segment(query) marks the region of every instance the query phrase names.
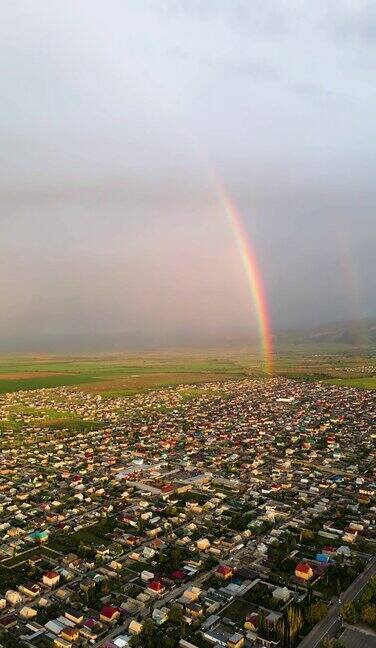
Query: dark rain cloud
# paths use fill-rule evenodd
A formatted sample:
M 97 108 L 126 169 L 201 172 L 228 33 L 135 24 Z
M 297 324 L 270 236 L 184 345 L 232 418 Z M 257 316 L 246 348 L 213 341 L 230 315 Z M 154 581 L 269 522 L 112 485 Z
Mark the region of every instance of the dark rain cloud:
M 127 0 L 93 1 L 15 0 L 3 9 L 0 31 L 1 98 L 0 105 L 0 226 L 0 331 L 4 348 L 23 340 L 59 340 L 62 345 L 75 337 L 124 335 L 136 343 L 219 340 L 256 333 L 257 327 L 249 289 L 231 228 L 211 178 L 217 173 L 237 203 L 257 253 L 265 281 L 274 327 L 302 326 L 376 313 L 376 285 L 374 280 L 376 126 L 375 121 L 375 7 L 372 2 L 332 0 L 314 3 L 230 0 Z

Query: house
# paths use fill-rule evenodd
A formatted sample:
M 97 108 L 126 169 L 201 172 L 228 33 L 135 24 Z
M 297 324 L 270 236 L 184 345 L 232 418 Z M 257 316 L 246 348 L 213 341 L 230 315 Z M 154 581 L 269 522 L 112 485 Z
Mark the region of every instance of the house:
M 193 619 L 198 619 L 203 616 L 204 610 L 201 604 L 193 602 L 190 602 L 186 604 L 185 609 L 187 615 Z
M 338 548 L 336 552 L 337 554 L 338 555 L 343 556 L 349 558 L 351 555 L 351 551 L 349 547 L 344 545 Z
M 48 621 L 45 625 L 45 628 L 49 631 L 57 635 L 59 635 L 65 626 L 56 619 L 57 620 L 52 620 Z
M 10 590 L 6 591 L 5 596 L 6 600 L 12 605 L 16 605 L 20 604 L 22 600 L 22 596 L 17 592 L 13 590 Z
M 19 586 L 19 590 L 26 595 L 33 598 L 39 595 L 40 593 L 40 588 L 37 584 L 33 583 L 26 583 L 24 584 Z
M 216 570 L 215 573 L 217 577 L 223 580 L 227 580 L 233 577 L 233 568 L 227 565 L 219 565 Z
M 169 612 L 169 608 L 165 607 L 161 607 L 163 608 L 156 608 L 153 610 L 152 617 L 155 622 L 157 625 L 161 625 L 167 621 L 168 619 Z
M 43 575 L 43 579 L 42 579 L 44 584 L 49 587 L 52 587 L 59 583 L 60 577 L 59 573 L 54 571 L 49 571 L 44 574 Z
M 187 577 L 187 573 L 185 571 L 181 570 L 176 570 L 170 574 L 169 577 L 171 579 L 177 581 L 182 581 Z
M 100 621 L 103 621 L 108 623 L 112 623 L 116 622 L 119 618 L 120 617 L 120 613 L 118 608 L 110 605 L 106 605 L 101 609 L 100 614 Z
M 26 538 L 27 540 L 31 542 L 35 542 L 39 544 L 42 544 L 48 541 L 49 533 L 47 530 L 43 530 L 39 531 L 36 531 L 29 534 Z
M 153 579 L 155 574 L 146 570 L 143 570 L 141 573 L 141 579 L 146 582 L 147 582 Z
M 201 551 L 205 551 L 209 549 L 210 547 L 210 543 L 208 539 L 207 538 L 204 538 L 197 540 L 196 545 L 198 550 L 199 549 Z
M 163 594 L 165 590 L 165 586 L 164 585 L 160 580 L 154 579 L 150 581 L 149 581 L 148 585 L 147 590 L 154 595 L 159 595 Z
M 257 630 L 258 624 L 259 615 L 256 611 L 246 616 L 246 621 L 245 619 L 244 627 L 246 630 L 250 630 L 253 631 Z
M 142 630 L 142 624 L 137 621 L 133 619 L 130 623 L 128 630 L 132 635 L 137 634 L 139 634 Z
M 79 633 L 78 629 L 69 627 L 66 627 L 61 630 L 59 637 L 64 639 L 64 640 L 72 642 L 76 641 L 79 637 Z
M 196 602 L 198 599 L 201 592 L 201 589 L 194 586 L 191 586 L 191 587 L 185 590 L 181 598 L 184 602 Z
M 95 640 L 100 632 L 103 630 L 103 625 L 97 620 L 93 618 L 88 618 L 84 623 L 82 627 L 80 627 L 80 634 L 86 638 Z
M 129 645 L 129 641 L 130 637 L 126 635 L 118 635 L 113 641 L 113 645 L 117 648 L 128 648 Z
M 196 645 L 189 642 L 184 639 L 180 639 L 179 644 L 179 648 L 198 648 Z
M 273 592 L 272 594 L 273 598 L 284 603 L 285 603 L 289 600 L 291 593 L 288 589 L 287 587 L 277 587 Z
M 154 549 L 151 547 L 144 547 L 143 552 L 143 554 L 146 559 L 150 559 L 154 557 L 156 553 L 155 549 Z
M 72 644 L 68 641 L 64 639 L 61 637 L 57 637 L 54 641 L 53 646 L 57 648 L 71 648 L 72 646 Z
M 55 596 L 61 600 L 65 600 L 69 599 L 69 598 L 72 593 L 70 590 L 63 588 L 65 587 L 61 587 L 55 592 Z
M 19 613 L 21 617 L 28 620 L 33 619 L 36 615 L 37 617 L 37 612 L 38 611 L 33 608 L 28 606 L 23 606 L 19 612 Z
M 8 629 L 13 627 L 17 625 L 17 619 L 15 615 L 8 615 L 6 616 L 1 618 L 0 621 L 0 628 L 4 629 Z
M 79 611 L 72 608 L 71 608 L 65 611 L 65 617 L 70 621 L 76 624 L 79 624 L 83 622 L 83 617 L 84 619 L 82 612 Z
M 80 589 L 85 592 L 87 592 L 91 589 L 95 588 L 97 586 L 96 585 L 95 581 L 89 578 L 86 578 L 82 580 L 80 584 Z
M 295 569 L 295 575 L 296 577 L 305 581 L 309 581 L 313 576 L 313 571 L 311 566 L 306 563 L 299 562 Z
M 245 642 L 244 636 L 242 634 L 238 633 L 234 633 L 233 635 L 229 637 L 227 644 L 227 648 L 242 648 Z

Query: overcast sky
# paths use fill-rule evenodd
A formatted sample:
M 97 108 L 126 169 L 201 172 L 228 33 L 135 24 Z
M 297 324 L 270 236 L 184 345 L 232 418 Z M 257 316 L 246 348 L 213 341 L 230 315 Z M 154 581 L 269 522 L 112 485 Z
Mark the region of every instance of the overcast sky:
M 376 3 L 355 0 L 63 0 L 13 0 L 3 6 L 0 27 L 1 92 L 0 109 L 1 146 L 0 151 L 0 333 L 3 347 L 34 339 L 64 339 L 117 333 L 130 342 L 176 343 L 183 339 L 231 338 L 237 331 L 256 331 L 255 313 L 234 237 L 210 178 L 213 170 L 220 176 L 239 208 L 259 259 L 274 327 L 303 326 L 376 314 L 375 248 L 376 226 Z

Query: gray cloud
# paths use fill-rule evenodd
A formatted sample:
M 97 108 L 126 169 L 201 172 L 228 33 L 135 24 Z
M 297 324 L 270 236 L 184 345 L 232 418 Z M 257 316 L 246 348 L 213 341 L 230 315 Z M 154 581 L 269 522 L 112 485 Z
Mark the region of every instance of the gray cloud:
M 305 325 L 354 316 L 355 302 L 360 316 L 376 313 L 376 287 L 373 281 L 376 192 L 374 184 L 375 128 L 374 44 L 372 38 L 374 11 L 369 3 L 331 1 L 311 3 L 227 0 L 177 1 L 74 2 L 14 0 L 3 12 L 0 28 L 0 61 L 2 76 L 0 111 L 0 199 L 2 203 L 0 250 L 0 333 L 3 340 L 58 337 L 62 340 L 88 335 L 126 332 L 138 340 L 216 339 L 241 331 L 256 334 L 257 326 L 249 289 L 234 236 L 211 176 L 217 174 L 237 204 L 259 258 L 275 327 Z

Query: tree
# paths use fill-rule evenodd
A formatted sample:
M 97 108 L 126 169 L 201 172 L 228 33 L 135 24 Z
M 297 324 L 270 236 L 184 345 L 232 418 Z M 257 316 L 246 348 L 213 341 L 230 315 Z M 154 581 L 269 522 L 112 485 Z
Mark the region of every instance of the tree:
M 140 638 L 138 634 L 135 634 L 130 638 L 128 643 L 130 648 L 138 648 L 141 646 L 141 642 Z
M 107 596 L 110 593 L 111 589 L 108 579 L 106 579 L 102 581 L 101 586 L 101 593 L 103 596 Z
M 369 581 L 366 587 L 363 592 L 361 599 L 362 604 L 365 604 L 372 603 L 376 602 L 376 577 L 372 577 Z
M 215 567 L 219 564 L 219 562 L 215 557 L 210 555 L 206 559 L 204 563 L 204 567 L 205 571 L 209 571 Z
M 316 623 L 322 619 L 327 613 L 328 609 L 326 604 L 322 601 L 317 601 L 310 606 L 307 613 L 307 620 L 312 623 Z
M 183 611 L 181 607 L 174 605 L 170 610 L 168 615 L 168 619 L 172 624 L 182 626 L 184 623 L 184 615 Z
M 175 547 L 171 552 L 170 556 L 170 560 L 171 568 L 175 571 L 179 566 L 181 559 L 181 551 L 179 547 Z
M 140 515 L 138 519 L 137 526 L 138 532 L 141 536 L 142 535 L 145 528 L 145 521 Z
M 346 603 L 342 606 L 341 611 L 341 613 L 343 618 L 347 623 L 351 625 L 355 624 L 358 620 L 359 616 L 356 607 L 353 603 Z
M 289 647 L 294 644 L 296 638 L 303 625 L 303 619 L 301 611 L 298 607 L 290 606 L 287 611 L 287 635 L 286 640 Z
M 161 644 L 162 648 L 175 648 L 176 646 L 176 640 L 172 637 L 170 637 L 166 635 L 164 635 L 161 639 Z
M 367 624 L 371 626 L 375 626 L 376 624 L 376 609 L 374 606 L 370 605 L 366 605 L 362 610 L 361 615 L 362 621 Z
M 146 619 L 143 624 L 142 630 L 138 635 L 134 635 L 131 639 L 131 648 L 137 648 L 142 646 L 142 648 L 157 648 L 159 642 L 156 636 L 156 627 L 152 619 Z
M 346 648 L 345 644 L 339 639 L 331 639 L 327 637 L 320 643 L 320 648 Z

